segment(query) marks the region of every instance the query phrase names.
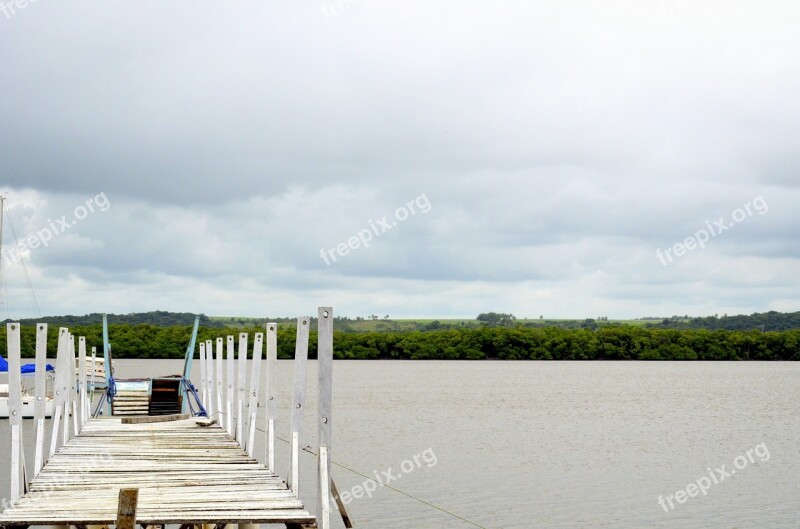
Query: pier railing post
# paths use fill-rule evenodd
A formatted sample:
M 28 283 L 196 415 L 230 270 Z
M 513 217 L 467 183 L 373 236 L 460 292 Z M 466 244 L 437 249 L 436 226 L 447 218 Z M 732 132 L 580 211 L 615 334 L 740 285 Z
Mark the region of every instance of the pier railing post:
M 247 371 L 248 333 L 239 333 L 239 345 L 238 366 L 237 381 L 236 402 L 237 410 L 236 439 L 243 448 L 245 447 L 244 430 L 246 422 L 244 404 L 247 399 L 247 386 L 246 375 Z
M 209 339 L 206 342 L 206 365 L 207 402 L 206 409 L 209 417 L 214 416 L 216 402 L 215 397 L 216 385 L 215 381 L 214 356 L 213 341 Z
M 223 365 L 223 358 L 224 354 L 223 349 L 223 340 L 221 336 L 216 339 L 216 356 L 215 360 L 216 370 L 216 410 L 219 415 L 219 422 L 220 426 L 225 427 L 226 423 L 222 419 L 227 416 L 225 411 L 223 408 L 223 396 L 225 388 Z
M 277 366 L 277 323 L 267 323 L 266 346 L 266 383 L 265 387 L 266 433 L 266 459 L 267 467 L 270 471 L 275 472 L 275 421 L 277 414 L 277 383 L 278 379 Z
M 263 354 L 263 345 L 264 333 L 256 333 L 254 340 L 251 377 L 250 383 L 248 409 L 247 408 L 248 422 L 248 429 L 246 449 L 249 456 L 253 458 L 255 445 L 255 434 L 257 426 L 257 417 L 261 375 L 261 362 Z
M 206 343 L 202 341 L 199 343 L 200 365 L 201 374 L 200 377 L 200 385 L 199 390 L 202 404 L 204 409 L 208 409 L 207 395 L 206 378 Z
M 318 381 L 319 385 L 318 396 L 319 430 L 319 460 L 318 525 L 319 529 L 330 529 L 331 464 L 332 426 L 332 385 L 333 351 L 333 309 L 329 307 L 320 307 L 318 311 Z
M 88 392 L 87 383 L 87 375 L 86 371 L 87 367 L 86 356 L 87 351 L 86 346 L 86 340 L 84 336 L 80 336 L 79 339 L 79 374 L 78 379 L 80 394 L 79 404 L 80 416 L 80 425 L 82 429 L 87 420 L 87 415 L 86 411 L 87 407 Z
M 47 337 L 48 325 L 44 323 L 38 323 L 36 334 L 35 385 L 34 417 L 36 430 L 36 438 L 33 476 L 37 476 L 44 464 L 44 446 L 46 407 L 46 367 Z
M 12 503 L 17 501 L 24 493 L 24 458 L 22 432 L 22 423 L 23 409 L 21 375 L 21 352 L 20 323 L 7 323 L 8 380 L 9 384 L 9 424 L 11 431 L 10 478 L 10 498 Z
M 96 387 L 96 370 L 97 368 L 96 347 L 93 346 L 91 352 L 91 366 L 92 366 L 90 374 L 91 391 L 88 398 L 86 414 L 87 418 L 91 417 Z M 105 366 L 104 369 L 110 369 L 110 366 Z
M 54 401 L 50 450 L 49 457 L 51 457 L 55 454 L 58 447 L 58 440 L 64 406 L 65 396 L 62 387 L 62 380 L 66 375 L 66 370 L 64 366 L 64 361 L 67 355 L 67 348 L 68 330 L 65 328 L 60 328 L 59 330 L 56 360 L 56 370 L 54 384 Z M 64 417 L 65 428 L 67 421 Z
M 67 443 L 71 437 L 70 432 L 68 417 L 71 411 L 73 422 L 72 436 L 76 435 L 78 431 L 76 401 L 76 393 L 75 389 L 77 377 L 74 368 L 76 361 L 76 357 L 75 336 L 68 332 L 69 337 L 68 348 L 68 356 L 65 360 L 65 367 L 64 390 L 66 397 L 64 413 L 65 418 L 63 444 Z
M 73 335 L 72 340 L 71 348 L 72 353 L 69 358 L 70 362 L 69 371 L 69 385 L 70 407 L 72 411 L 72 435 L 74 436 L 80 434 L 80 421 L 78 415 L 78 395 L 80 395 L 80 389 L 78 386 L 78 374 L 75 370 L 75 366 L 78 362 L 78 351 L 75 347 L 75 338 Z
M 307 380 L 307 367 L 310 321 L 310 317 L 299 317 L 297 321 L 296 341 L 294 367 L 293 395 L 290 440 L 290 460 L 287 485 L 297 498 L 299 496 L 299 458 L 303 428 Z
M 235 355 L 234 344 L 234 336 L 227 336 L 226 344 L 227 346 L 227 358 L 226 362 L 227 366 L 227 374 L 226 381 L 227 385 L 226 398 L 226 418 L 228 435 L 232 437 L 234 433 L 233 426 L 233 405 L 235 386 L 234 353 Z

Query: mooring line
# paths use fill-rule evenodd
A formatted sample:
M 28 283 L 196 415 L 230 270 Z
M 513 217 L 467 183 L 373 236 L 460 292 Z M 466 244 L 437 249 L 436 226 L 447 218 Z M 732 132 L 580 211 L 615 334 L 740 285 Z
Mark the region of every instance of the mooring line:
M 396 488 L 388 484 L 383 484 L 382 486 L 408 497 L 451 516 L 481 529 L 488 529 L 488 528 L 461 516 L 433 503 Z M 376 483 L 381 484 L 373 478 L 356 470 L 335 461 L 332 461 L 332 463 L 342 468 Z M 316 456 L 317 454 L 310 449 L 310 446 L 307 446 L 302 450 Z M 275 437 L 287 443 L 289 442 L 277 436 Z
M 407 492 L 387 484 L 381 484 L 372 477 L 338 462 L 332 460 L 333 464 L 343 469 L 374 482 L 380 484 L 384 487 L 394 491 L 405 496 L 462 521 L 480 529 L 488 529 L 488 528 L 433 503 L 413 495 Z M 318 454 L 312 450 L 309 444 L 301 450 L 317 457 Z M 276 438 L 287 444 L 292 444 L 287 440 L 277 435 Z M 263 429 L 257 427 L 255 429 L 265 434 L 267 432 Z

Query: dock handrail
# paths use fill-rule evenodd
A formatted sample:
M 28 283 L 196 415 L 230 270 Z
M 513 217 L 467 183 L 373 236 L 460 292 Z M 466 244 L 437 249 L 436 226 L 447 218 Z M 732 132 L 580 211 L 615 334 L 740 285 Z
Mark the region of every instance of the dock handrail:
M 169 427 L 180 429 L 183 436 L 206 435 L 209 450 L 235 440 L 243 450 L 239 452 L 240 464 L 259 466 L 261 479 L 270 481 L 272 491 L 279 483 L 279 503 L 295 507 L 261 507 L 257 514 L 248 515 L 238 507 L 234 514 L 225 514 L 224 498 L 219 500 L 220 509 L 207 511 L 221 514 L 205 514 L 204 522 L 183 510 L 172 511 L 180 514 L 143 518 L 151 523 L 214 524 L 234 523 L 245 524 L 272 523 L 285 518 L 287 527 L 311 525 L 320 529 L 330 529 L 332 494 L 331 460 L 332 434 L 333 308 L 320 306 L 317 317 L 318 409 L 318 507 L 316 516 L 304 510 L 299 491 L 299 453 L 302 449 L 302 426 L 304 414 L 309 340 L 310 317 L 298 318 L 294 362 L 295 366 L 291 410 L 291 442 L 288 480 L 278 480 L 275 444 L 277 436 L 278 404 L 277 323 L 266 323 L 265 333 L 257 333 L 252 343 L 252 356 L 248 358 L 249 340 L 240 334 L 238 359 L 235 355 L 233 336 L 229 337 L 227 350 L 223 350 L 221 339 L 216 342 L 216 352 L 210 340 L 204 344 L 203 383 L 197 388 L 185 374 L 179 378 L 185 397 L 183 403 L 196 416 L 209 417 L 209 408 L 216 408 L 217 426 L 211 421 L 187 422 Z M 56 397 L 49 455 L 43 452 L 34 473 L 25 472 L 21 427 L 12 428 L 11 470 L 12 498 L 17 498 L 41 485 L 35 479 L 40 470 L 48 476 L 60 472 L 61 462 L 48 469 L 48 459 L 64 457 L 62 447 L 102 442 L 101 431 L 109 432 L 115 443 L 126 435 L 129 446 L 136 444 L 135 430 L 120 429 L 118 421 L 84 421 L 76 411 L 88 409 L 85 377 L 75 373 L 74 366 L 78 352 L 85 358 L 85 340 L 80 339 L 77 352 L 75 338 L 67 328 L 60 328 L 58 337 Z M 75 518 L 86 514 L 66 514 L 71 504 L 66 495 L 86 492 L 65 488 L 64 510 L 52 511 L 43 503 L 40 508 L 46 513 L 36 519 L 47 525 L 67 525 L 85 519 L 83 525 L 114 522 L 103 518 Z M 111 371 L 107 318 L 104 318 L 103 333 L 104 354 L 107 364 L 107 385 L 93 413 L 94 418 L 117 396 L 117 382 Z M 7 329 L 9 362 L 12 367 L 19 366 L 21 353 L 20 323 L 9 323 Z M 254 455 L 256 424 L 262 409 L 266 420 L 263 462 L 258 464 Z M 161 452 L 174 449 L 166 436 L 160 446 L 150 447 L 157 455 L 151 462 L 155 473 L 161 467 L 167 473 L 169 461 Z M 37 363 L 46 361 L 46 327 L 40 327 L 37 336 Z M 15 512 L 16 504 L 0 515 L 0 525 L 18 525 L 22 515 Z M 191 367 L 197 330 L 196 326 L 184 367 Z M 151 480 L 140 487 L 146 500 L 158 482 Z M 10 390 L 18 402 L 21 383 L 14 378 Z M 104 465 L 98 472 L 98 476 L 108 476 L 110 471 L 118 472 L 117 467 Z M 127 472 L 139 476 L 139 459 L 135 459 Z M 231 423 L 235 413 L 237 423 L 236 434 L 223 425 Z M 37 455 L 45 430 L 37 428 Z M 250 378 L 240 368 L 248 366 L 248 360 L 252 360 Z M 38 506 L 38 496 L 25 504 L 30 515 L 30 504 Z M 116 446 L 121 459 L 125 460 L 128 451 Z M 85 428 L 93 434 L 73 440 Z M 127 394 L 120 378 L 120 399 Z M 266 384 L 262 392 L 260 387 L 264 368 Z M 147 500 L 142 506 L 152 509 L 152 500 Z M 226 474 L 228 480 L 246 479 Z M 253 490 L 253 502 L 262 494 Z M 262 363 L 264 344 L 267 353 Z

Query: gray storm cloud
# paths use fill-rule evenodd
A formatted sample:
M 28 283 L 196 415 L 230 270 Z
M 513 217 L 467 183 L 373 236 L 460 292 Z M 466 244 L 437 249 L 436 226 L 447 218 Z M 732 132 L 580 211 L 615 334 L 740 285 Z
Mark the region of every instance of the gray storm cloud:
M 294 313 L 325 300 L 351 315 L 375 312 L 412 316 L 472 316 L 487 309 L 570 317 L 796 310 L 798 159 L 795 141 L 800 114 L 800 67 L 794 57 L 800 8 L 793 2 L 576 2 L 438 3 L 361 1 L 333 9 L 330 2 L 220 4 L 216 2 L 58 3 L 41 0 L 0 19 L 0 175 L 20 236 L 30 236 L 100 192 L 114 205 L 107 211 L 89 216 L 42 247 L 24 252 L 45 313 L 162 308 L 221 314 Z M 706 245 L 663 266 L 656 254 L 760 195 L 769 203 L 769 213 L 748 218 Z M 431 200 L 431 212 L 406 219 L 365 247 L 328 266 L 319 256 L 423 193 Z M 6 265 L 11 309 L 29 313 L 19 266 Z

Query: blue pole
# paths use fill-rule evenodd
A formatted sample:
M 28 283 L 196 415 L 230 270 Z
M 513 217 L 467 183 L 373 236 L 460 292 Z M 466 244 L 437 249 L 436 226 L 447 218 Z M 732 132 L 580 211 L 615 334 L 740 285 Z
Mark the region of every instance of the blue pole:
M 182 413 L 187 413 L 189 403 L 188 400 L 188 389 L 186 385 L 190 378 L 193 358 L 199 327 L 200 316 L 196 316 L 194 322 L 193 330 L 190 342 L 185 354 L 185 364 L 180 393 L 183 397 Z
M 103 314 L 103 349 L 106 377 L 106 385 L 107 391 L 110 391 L 113 385 L 113 377 L 111 359 L 111 345 L 110 347 L 108 328 L 107 315 Z M 107 399 L 106 404 L 107 415 L 111 415 L 112 412 L 110 399 Z

